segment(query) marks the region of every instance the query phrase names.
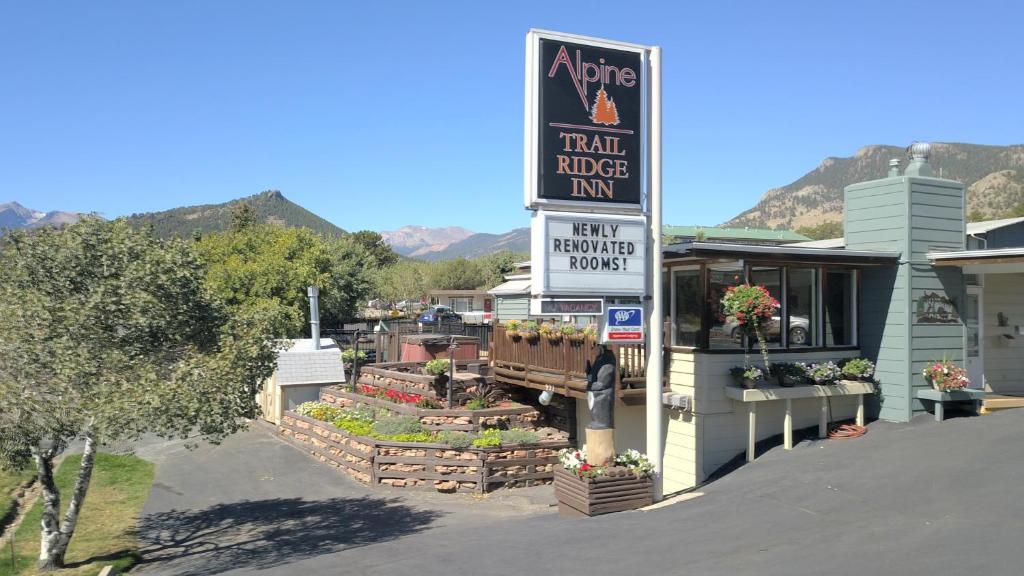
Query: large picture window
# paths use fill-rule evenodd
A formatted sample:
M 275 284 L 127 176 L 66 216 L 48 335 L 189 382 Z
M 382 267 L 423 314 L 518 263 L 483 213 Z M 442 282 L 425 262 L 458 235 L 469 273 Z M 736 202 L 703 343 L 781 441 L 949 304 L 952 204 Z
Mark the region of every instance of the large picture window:
M 817 288 L 817 270 L 812 268 L 788 268 L 788 275 L 786 304 L 788 317 L 788 326 L 787 331 L 789 347 L 809 347 L 815 345 L 818 315 Z
M 782 279 L 782 269 L 777 267 L 767 267 L 753 266 L 750 271 L 750 284 L 764 286 L 772 296 L 781 303 L 783 302 L 782 294 L 783 290 Z M 781 314 L 784 312 L 780 309 L 777 314 L 768 323 L 763 325 L 762 334 L 769 347 L 778 347 L 782 345 L 782 323 Z M 751 337 L 748 346 L 757 346 L 756 338 Z
M 735 319 L 726 315 L 722 302 L 722 298 L 729 287 L 743 284 L 745 280 L 743 266 L 739 263 L 734 264 L 708 266 L 708 281 L 707 302 L 709 322 L 708 346 L 712 349 L 742 349 L 742 331 Z
M 743 331 L 735 319 L 725 314 L 721 301 L 728 288 L 747 282 L 764 286 L 782 307 L 763 332 L 770 347 L 792 349 L 819 347 L 848 347 L 857 345 L 857 272 L 852 269 L 833 268 L 829 269 L 805 265 L 785 266 L 756 263 L 745 269 L 741 261 L 709 263 L 705 265 L 671 269 L 662 279 L 670 284 L 665 288 L 665 311 L 669 321 L 672 345 L 715 350 L 742 350 L 744 345 L 756 347 L 756 339 L 743 337 Z
M 701 301 L 700 269 L 690 269 L 688 270 L 677 270 L 673 272 L 674 290 L 674 298 L 673 345 L 680 346 L 694 347 L 698 346 L 702 323 L 703 309 Z
M 825 311 L 824 321 L 825 342 L 826 346 L 849 346 L 855 344 L 855 273 L 850 270 L 828 270 L 825 276 L 824 295 L 823 299 Z

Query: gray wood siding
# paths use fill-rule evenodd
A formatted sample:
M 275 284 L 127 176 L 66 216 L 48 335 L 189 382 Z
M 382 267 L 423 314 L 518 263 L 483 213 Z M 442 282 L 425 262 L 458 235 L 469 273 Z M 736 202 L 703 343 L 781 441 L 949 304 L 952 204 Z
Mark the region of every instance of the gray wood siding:
M 908 257 L 911 261 L 910 269 L 911 319 L 917 322 L 913 312 L 916 303 L 926 292 L 941 294 L 952 300 L 957 310 L 963 304 L 965 291 L 962 274 L 956 268 L 934 268 L 927 261 L 926 254 L 932 251 L 965 250 L 964 190 L 960 183 L 932 178 L 909 178 L 911 213 L 909 221 L 910 241 Z M 957 316 L 956 322 L 940 324 L 912 324 L 909 359 L 910 375 L 908 395 L 912 398 L 914 389 L 929 387 L 921 372 L 925 365 L 932 361 L 947 359 L 964 365 L 964 326 Z M 924 409 L 918 400 L 911 403 L 912 412 Z
M 525 296 L 507 297 L 501 297 L 495 297 L 495 313 L 497 322 L 504 322 L 508 320 L 524 320 L 528 318 L 529 314 L 529 297 Z
M 880 267 L 867 267 L 862 270 L 859 297 L 858 335 L 860 347 L 864 356 L 876 362 L 876 377 L 879 391 L 876 397 L 868 401 L 869 413 L 884 419 L 901 421 L 909 419 L 908 374 L 908 301 L 909 271 L 904 264 Z M 851 185 L 844 190 L 844 223 L 847 249 L 908 251 L 907 218 L 907 190 L 903 178 L 889 178 L 882 180 Z

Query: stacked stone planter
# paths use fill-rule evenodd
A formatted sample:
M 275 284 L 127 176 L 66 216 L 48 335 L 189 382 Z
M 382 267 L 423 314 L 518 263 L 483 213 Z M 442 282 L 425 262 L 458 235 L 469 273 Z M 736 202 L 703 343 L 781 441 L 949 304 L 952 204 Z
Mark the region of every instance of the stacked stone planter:
M 402 363 L 382 363 L 369 366 L 361 367 L 358 384 L 367 385 L 399 391 L 413 393 L 432 398 L 439 399 L 445 397 L 447 376 L 440 378 L 436 376 L 420 374 L 425 363 L 406 362 Z M 454 385 L 461 389 L 473 386 L 477 383 L 487 382 L 489 367 L 481 362 L 456 362 L 457 371 L 465 372 L 471 364 L 479 366 L 478 379 L 466 380 L 460 380 Z
M 434 409 L 420 408 L 410 404 L 403 404 L 350 392 L 341 387 L 334 386 L 321 388 L 320 401 L 344 408 L 353 408 L 360 404 L 385 409 L 391 413 L 418 417 L 425 429 L 433 431 L 448 430 L 479 432 L 482 428 L 511 428 L 534 429 L 541 415 L 534 408 L 524 405 L 516 405 L 475 410 L 461 409 Z
M 373 485 L 381 484 L 396 487 L 417 487 L 447 492 L 469 492 L 482 493 L 506 486 L 517 487 L 550 483 L 558 463 L 558 450 L 570 446 L 566 441 L 543 441 L 535 444 L 484 448 L 453 449 L 443 444 L 387 441 L 352 435 L 330 424 L 286 411 L 278 430 L 281 436 L 309 452 L 319 460 L 339 469 L 361 482 Z

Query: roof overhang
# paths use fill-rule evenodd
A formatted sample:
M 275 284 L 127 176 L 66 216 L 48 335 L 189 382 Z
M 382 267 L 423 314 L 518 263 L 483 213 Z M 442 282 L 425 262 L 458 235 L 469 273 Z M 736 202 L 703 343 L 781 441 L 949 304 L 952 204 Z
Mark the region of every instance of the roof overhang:
M 897 264 L 902 253 L 895 251 L 872 251 L 818 248 L 787 245 L 771 246 L 702 242 L 689 242 L 667 246 L 663 251 L 664 262 L 701 260 L 741 259 L 755 261 L 767 261 L 785 263 L 856 265 L 861 266 Z
M 499 285 L 488 291 L 489 294 L 496 296 L 521 295 L 530 295 L 530 289 L 531 281 L 529 277 L 521 279 L 510 280 Z
M 927 257 L 936 267 L 961 267 L 965 273 L 975 274 L 996 273 L 1019 273 L 1024 272 L 1024 247 L 1014 247 L 1010 248 L 927 253 Z

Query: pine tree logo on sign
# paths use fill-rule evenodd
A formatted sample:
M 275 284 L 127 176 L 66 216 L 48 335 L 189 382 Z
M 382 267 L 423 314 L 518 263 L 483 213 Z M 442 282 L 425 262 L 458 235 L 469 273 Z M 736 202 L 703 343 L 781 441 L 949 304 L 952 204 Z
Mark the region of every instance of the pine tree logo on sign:
M 539 113 L 534 130 L 538 154 L 535 187 L 537 201 L 609 203 L 633 210 L 641 203 L 641 151 L 643 140 L 642 110 L 644 106 L 642 73 L 643 61 L 639 51 L 586 45 L 540 37 L 535 48 L 539 55 L 532 84 L 535 88 Z

